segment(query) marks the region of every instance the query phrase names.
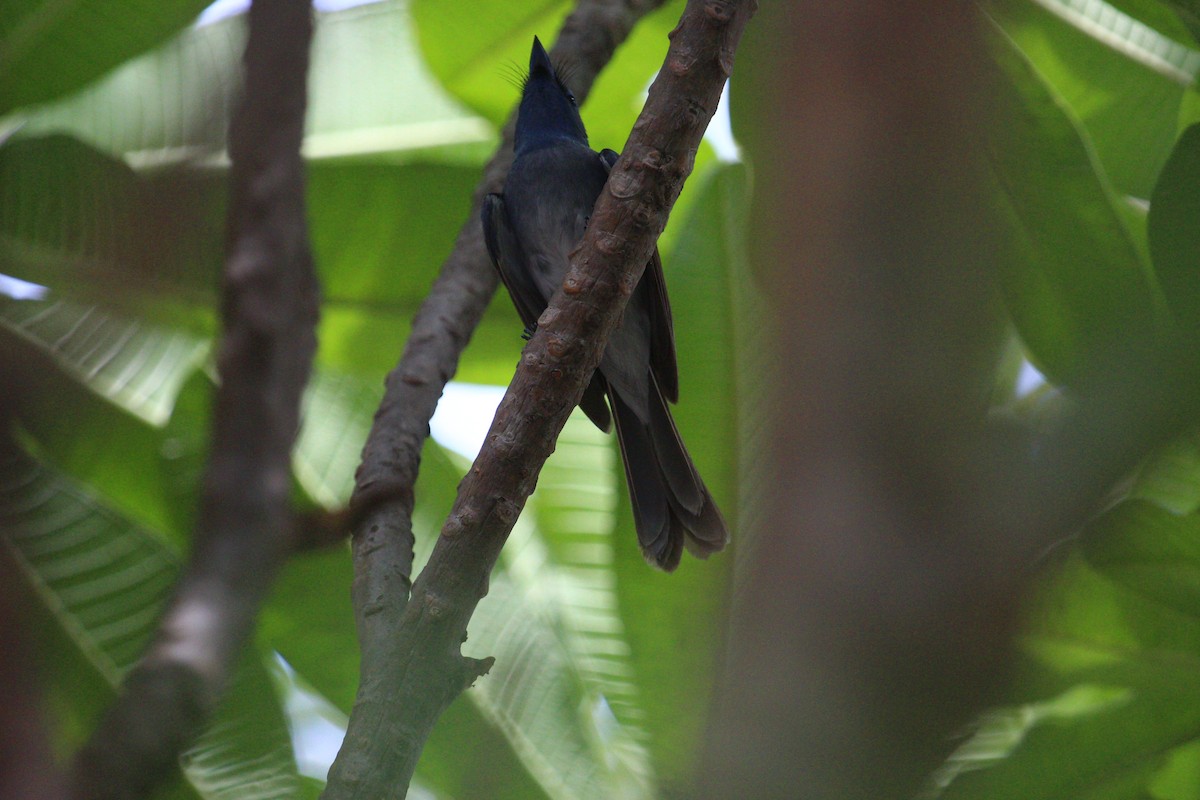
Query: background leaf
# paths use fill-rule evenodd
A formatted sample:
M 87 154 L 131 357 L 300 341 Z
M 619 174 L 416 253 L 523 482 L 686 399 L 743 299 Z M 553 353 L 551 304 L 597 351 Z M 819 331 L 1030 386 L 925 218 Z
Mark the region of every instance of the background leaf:
M 178 571 L 178 557 L 156 538 L 99 504 L 83 489 L 35 462 L 9 444 L 2 455 L 4 483 L 0 487 L 0 519 L 6 532 L 5 543 L 20 566 L 29 591 L 39 599 L 56 629 L 54 637 L 69 644 L 73 663 L 87 665 L 90 709 L 84 713 L 93 717 L 113 698 L 121 677 L 140 656 Z M 236 673 L 229 694 L 198 740 L 181 758 L 188 780 L 199 796 L 207 798 L 268 798 L 292 796 L 299 786 L 284 717 L 258 655 L 251 650 Z M 108 687 L 108 697 L 97 687 Z
M 1175 320 L 1194 337 L 1200 332 L 1200 218 L 1200 200 L 1194 191 L 1200 178 L 1200 123 L 1190 127 L 1182 134 L 1160 176 L 1154 190 L 1148 224 L 1150 248 L 1156 270 Z
M 1007 35 L 994 38 L 994 55 L 1003 73 L 996 78 L 1008 104 L 1004 125 L 988 144 L 1000 219 L 1009 226 L 1012 248 L 1001 283 L 1014 323 L 1038 367 L 1056 383 L 1077 384 L 1101 363 L 1135 357 L 1158 337 L 1161 314 L 1144 245 L 1112 189 L 1083 132 L 1064 103 L 1041 78 L 1033 64 Z
M 939 796 L 952 799 L 1040 797 L 1071 798 L 1186 798 L 1198 786 L 1186 767 L 1194 763 L 1200 723 L 1193 691 L 1200 664 L 1196 657 L 1200 631 L 1194 616 L 1177 614 L 1105 579 L 1073 557 L 1056 575 L 1043 583 L 1030 619 L 1023 650 L 1027 655 L 1019 684 L 1029 703 L 985 718 L 979 731 L 949 763 L 962 769 Z M 1002 746 L 981 753 L 977 745 L 1007 726 L 1009 731 Z
M 309 159 L 376 157 L 398 162 L 416 154 L 474 161 L 485 156 L 495 138 L 492 128 L 457 103 L 431 77 L 418 52 L 406 2 L 376 2 L 339 11 L 317 13 L 312 53 L 309 109 L 304 148 Z M 246 36 L 244 16 L 235 16 L 188 30 L 161 48 L 123 65 L 108 77 L 67 98 L 21 115 L 22 137 L 66 132 L 139 167 L 160 167 L 198 161 L 213 163 L 224 149 L 224 137 L 240 84 L 241 58 Z
M 16 107 L 42 102 L 80 87 L 126 60 L 164 42 L 191 22 L 209 2 L 205 0 L 131 0 L 120 7 L 105 3 L 53 2 L 41 0 L 27 3 L 6 3 L 0 6 L 0 108 L 0 115 Z

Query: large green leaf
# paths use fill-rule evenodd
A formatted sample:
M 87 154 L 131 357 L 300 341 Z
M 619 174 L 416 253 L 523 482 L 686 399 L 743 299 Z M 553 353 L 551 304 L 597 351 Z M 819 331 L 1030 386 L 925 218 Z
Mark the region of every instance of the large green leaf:
M 1082 551 L 1094 569 L 1135 591 L 1184 614 L 1200 616 L 1200 517 L 1194 513 L 1176 513 L 1146 500 L 1135 499 L 1124 501 L 1105 512 L 1086 528 Z
M 389 161 L 416 153 L 461 156 L 464 145 L 480 159 L 494 138 L 493 128 L 454 102 L 429 75 L 417 50 L 406 3 L 392 1 L 317 14 L 310 74 L 310 96 L 304 150 L 309 158 L 385 156 Z M 161 166 L 191 159 L 211 161 L 224 150 L 224 139 L 240 85 L 241 58 L 246 36 L 243 16 L 188 30 L 160 49 L 125 64 L 107 78 L 58 103 L 32 111 L 22 118 L 21 136 L 66 132 L 138 166 Z
M 609 441 L 581 413 L 574 413 L 560 435 L 554 456 L 544 467 L 528 510 L 515 528 L 503 553 L 503 591 L 513 593 L 511 598 L 496 594 L 496 583 L 471 625 L 472 653 L 496 653 L 497 662 L 487 680 L 478 683 L 481 706 L 503 728 L 518 724 L 547 729 L 547 742 L 517 743 L 520 755 L 552 797 L 567 789 L 577 797 L 651 797 L 653 779 L 640 722 L 644 714 L 621 615 L 614 571 L 614 536 L 626 533 L 614 529 L 616 499 L 622 470 Z M 557 693 L 571 714 L 557 720 L 532 717 L 529 699 L 549 692 Z M 577 774 L 566 780 L 540 764 L 555 752 L 546 746 L 551 740 L 562 757 L 579 761 L 579 767 L 592 775 Z M 518 600 L 542 627 L 516 632 L 507 608 Z
M 41 458 L 105 497 L 107 502 L 126 517 L 153 530 L 172 532 L 176 546 L 182 550 L 185 531 L 172 525 L 175 516 L 160 467 L 164 442 L 162 431 L 90 390 L 83 382 L 58 366 L 40 344 L 24 341 L 0 323 L 0 350 L 9 369 L 22 365 L 10 374 L 13 386 L 18 387 L 15 411 Z
M 378 154 L 392 159 L 419 152 L 424 158 L 438 153 L 466 155 L 477 164 L 492 150 L 496 136 L 493 128 L 454 100 L 431 75 L 419 49 L 408 2 L 390 1 L 319 15 L 313 58 L 311 100 L 304 148 L 308 158 Z
M 1196 191 L 1200 183 L 1200 123 L 1187 129 L 1180 138 L 1154 189 L 1148 223 L 1148 235 L 1155 268 L 1169 307 L 1180 327 L 1194 336 L 1200 335 L 1200 194 Z
M 1012 317 L 1037 366 L 1056 383 L 1078 386 L 1095 378 L 1096 367 L 1142 356 L 1157 341 L 1165 324 L 1143 241 L 1116 196 L 1083 131 L 1070 110 L 1011 39 L 999 31 L 992 39 L 991 51 L 1001 70 L 996 80 L 1006 114 L 987 141 L 999 217 L 1009 230 L 1011 244 L 1001 282 Z
M 1200 616 L 1200 514 L 1179 515 L 1144 500 L 1127 500 L 1107 511 L 1089 526 L 1083 541 L 1083 554 L 1096 569 L 1116 581 L 1181 613 Z
M 178 312 L 184 303 L 207 307 L 212 305 L 223 240 L 223 193 L 193 190 L 175 175 L 154 180 L 142 179 L 124 164 L 68 136 L 54 135 L 43 138 L 12 140 L 0 147 L 0 272 L 53 288 L 79 299 L 131 305 L 137 313 L 180 321 L 187 319 Z M 152 298 L 155 303 L 135 302 Z
M 208 5 L 209 0 L 128 0 L 120 3 L 42 0 L 30 2 L 7 2 L 0 5 L 0 115 L 20 106 L 43 102 L 82 86 L 130 58 L 160 44 L 185 27 Z
M 1200 3 L 1195 0 L 1165 0 L 1165 4 L 1174 9 L 1179 16 L 1183 24 L 1189 29 L 1196 40 L 1200 43 Z
M 450 92 L 495 124 L 502 124 L 514 107 L 519 94 L 517 87 L 526 70 L 532 36 L 539 35 L 546 46 L 551 47 L 553 34 L 572 7 L 566 0 L 526 0 L 522 2 L 487 0 L 467 6 L 415 0 L 412 11 L 421 49 L 428 67 Z M 644 82 L 649 75 L 647 71 L 639 78 Z
M 619 599 L 640 699 L 653 762 L 664 786 L 689 786 L 712 687 L 734 553 L 739 546 L 736 422 L 740 399 L 734 394 L 737 327 L 756 324 L 735 301 L 744 288 L 734 284 L 748 279 L 742 236 L 748 189 L 746 170 L 737 165 L 718 169 L 693 188 L 698 193 L 691 213 L 680 221 L 677 245 L 663 256 L 672 303 L 680 369 L 680 401 L 673 413 L 688 449 L 732 529 L 732 549 L 703 562 L 686 555 L 679 569 L 670 576 L 648 568 L 639 552 L 622 476 L 619 480 L 619 523 L 614 534 Z
M 104 507 L 87 490 L 35 462 L 10 443 L 1 456 L 0 525 L 5 533 L 4 545 L 10 549 L 42 611 L 62 633 L 56 640 L 69 650 L 61 656 L 69 661 L 83 658 L 95 682 L 109 686 L 111 700 L 124 673 L 135 663 L 154 630 L 157 617 L 179 571 L 178 557 L 153 535 Z M 223 702 L 199 739 L 181 758 L 189 783 L 204 798 L 293 798 L 299 786 L 285 720 L 259 656 L 253 652 L 244 659 Z
M 207 358 L 208 339 L 187 332 L 120 316 L 95 305 L 83 305 L 62 301 L 17 301 L 0 298 L 0 325 L 8 335 L 18 337 L 49 358 L 73 378 L 101 397 L 150 424 L 161 425 L 168 419 L 176 395 L 186 379 Z
M 1177 515 L 1190 515 L 1200 510 L 1200 431 L 1191 431 L 1157 448 L 1145 461 L 1129 493 L 1129 498 L 1145 500 Z
M 50 287 L 55 292 L 89 301 L 99 299 L 145 321 L 169 321 L 196 329 L 195 342 L 210 331 L 223 252 L 226 181 L 224 172 L 178 168 L 140 176 L 119 162 L 66 136 L 11 141 L 0 151 L 0 271 Z M 320 361 L 343 371 L 379 376 L 391 368 L 402 349 L 411 320 L 469 212 L 471 192 L 479 176 L 476 167 L 424 163 L 395 163 L 314 162 L 309 174 L 309 215 L 312 240 L 326 300 L 320 333 Z M 497 305 L 474 340 L 464 363 L 464 376 L 474 380 L 497 380 L 511 369 L 521 328 L 509 302 Z M 150 418 L 159 423 L 166 418 L 163 406 L 156 406 Z M 179 359 L 183 368 L 195 361 Z
M 1167 0 L 1111 0 L 1112 7 L 1153 29 L 1181 43 L 1190 43 L 1192 34 L 1188 26 L 1182 19 L 1176 7 L 1184 5 L 1193 0 L 1184 0 L 1178 4 Z M 1062 0 L 1051 0 L 1056 3 Z
M 0 215 L 0 237 L 7 273 L 65 291 L 115 293 L 156 291 L 178 301 L 212 306 L 222 260 L 227 182 L 225 172 L 179 169 L 140 177 L 122 163 L 63 135 L 13 141 L 0 149 L 0 184 L 4 192 Z M 466 214 L 477 175 L 475 168 L 435 165 L 342 164 L 317 165 L 310 170 L 308 184 L 313 245 L 329 302 L 409 314 L 428 287 L 433 270 L 453 245 L 453 237 Z
M 211 329 L 222 251 L 225 197 L 225 175 L 208 171 L 173 170 L 149 176 L 137 176 L 124 165 L 64 136 L 11 142 L 0 150 L 0 270 L 85 301 L 104 300 L 149 331 L 152 321 L 170 321 L 197 330 L 196 336 L 177 329 L 170 336 L 199 343 Z M 327 300 L 320 336 L 322 361 L 345 371 L 379 375 L 391 368 L 403 346 L 410 321 L 466 215 L 477 172 L 473 167 L 425 164 L 401 165 L 321 162 L 310 171 L 310 228 Z M 474 379 L 495 379 L 511 366 L 507 332 L 521 329 L 509 304 L 502 304 L 472 343 L 466 374 Z M 161 424 L 170 405 L 157 404 L 135 412 Z M 184 375 L 198 352 L 174 354 Z M 73 322 L 65 317 L 47 337 L 68 331 Z M 32 314 L 33 306 L 10 304 L 11 314 Z M 163 375 L 176 381 L 181 375 L 173 370 Z
M 1184 91 L 1200 71 L 1200 54 L 1099 0 L 1003 0 L 990 6 L 1003 28 L 1082 127 L 1095 150 L 1096 156 L 1116 191 L 1146 199 L 1174 141 L 1179 110 Z M 1160 4 L 1142 3 L 1150 9 L 1134 9 L 1158 24 L 1174 19 Z M 1177 24 L 1169 29 L 1178 34 Z
M 1179 614 L 1105 579 L 1073 556 L 1057 576 L 1045 582 L 1036 600 L 1024 644 L 1028 657 L 1015 694 L 1028 702 L 1010 710 L 987 715 L 975 737 L 960 750 L 939 776 L 950 784 L 941 796 L 955 800 L 1045 797 L 1060 800 L 1151 797 L 1178 800 L 1195 796 L 1195 745 L 1200 736 L 1200 657 L 1200 623 L 1193 614 Z

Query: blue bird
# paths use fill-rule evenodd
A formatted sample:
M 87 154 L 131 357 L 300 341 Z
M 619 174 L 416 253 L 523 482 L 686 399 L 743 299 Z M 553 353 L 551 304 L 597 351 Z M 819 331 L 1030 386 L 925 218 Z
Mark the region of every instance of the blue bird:
M 678 379 L 672 321 L 660 257 L 656 249 L 579 404 L 588 417 L 604 432 L 615 421 L 641 551 L 649 563 L 669 572 L 678 566 L 684 546 L 701 558 L 725 547 L 729 537 L 725 522 L 687 452 L 666 404 L 678 400 Z M 488 252 L 526 327 L 527 337 L 536 327 L 537 320 L 564 279 L 571 253 L 582 237 L 595 203 L 618 156 L 613 150 L 592 151 L 574 97 L 535 36 L 517 120 L 514 159 L 502 194 L 489 194 L 483 203 L 482 222 Z

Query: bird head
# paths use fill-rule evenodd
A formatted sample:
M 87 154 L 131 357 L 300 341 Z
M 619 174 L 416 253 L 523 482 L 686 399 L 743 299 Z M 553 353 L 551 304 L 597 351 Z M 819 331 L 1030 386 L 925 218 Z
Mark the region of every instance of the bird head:
M 559 71 L 555 68 L 539 40 L 535 35 L 531 51 L 529 72 L 524 84 L 516 128 L 515 144 L 518 154 L 567 140 L 587 145 L 587 135 L 574 96 L 565 83 Z

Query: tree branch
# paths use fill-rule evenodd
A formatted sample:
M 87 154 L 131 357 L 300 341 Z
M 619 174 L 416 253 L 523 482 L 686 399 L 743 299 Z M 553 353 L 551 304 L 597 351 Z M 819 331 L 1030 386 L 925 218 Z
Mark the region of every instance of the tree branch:
M 212 451 L 204 482 L 193 553 L 160 622 L 155 639 L 125 681 L 122 693 L 75 760 L 72 791 L 75 798 L 140 798 L 169 771 L 215 705 L 254 626 L 257 611 L 290 548 L 290 452 L 298 425 L 300 399 L 311 369 L 319 298 L 304 212 L 304 169 L 299 150 L 303 133 L 312 14 L 309 0 L 256 0 L 250 9 L 244 96 L 230 127 L 229 146 L 232 161 L 228 248 L 223 281 L 224 334 L 218 358 L 221 385 L 216 394 Z
M 353 592 L 364 679 L 395 662 L 395 631 L 399 625 L 410 590 L 413 555 L 412 512 L 422 447 L 429 434 L 429 424 L 444 388 L 457 369 L 458 360 L 494 294 L 499 280 L 488 258 L 479 221 L 482 200 L 488 193 L 501 191 L 511 160 L 515 112 L 504 128 L 500 148 L 485 167 L 483 177 L 475 189 L 471 210 L 432 288 L 416 314 L 402 357 L 386 380 L 385 394 L 366 442 L 350 506 L 357 522 L 352 543 L 355 573 Z M 596 77 L 642 17 L 661 6 L 665 0 L 582 0 L 563 23 L 552 52 L 556 58 L 573 65 L 570 80 L 582 104 Z
M 527 347 L 479 457 L 460 486 L 458 498 L 407 606 L 392 601 L 383 609 L 400 627 L 387 630 L 389 657 L 385 666 L 368 672 L 367 657 L 381 658 L 379 641 L 364 642 L 364 680 L 343 748 L 330 773 L 325 798 L 401 796 L 411 779 L 418 757 L 436 720 L 454 698 L 489 668 L 491 659 L 480 661 L 460 655 L 468 621 L 486 590 L 489 575 L 555 441 L 601 357 L 604 345 L 641 273 L 694 162 L 695 153 L 732 68 L 734 49 L 756 3 L 694 0 L 687 5 L 648 100 L 601 197 L 563 286 L 539 321 L 539 329 Z M 476 264 L 489 272 L 476 215 L 459 237 L 459 248 L 472 241 Z M 449 371 L 435 376 L 404 372 L 404 360 L 389 379 L 389 390 L 402 381 L 419 386 L 431 378 L 446 380 Z M 382 543 L 371 526 L 371 515 L 357 548 L 377 551 Z M 489 167 L 489 177 L 508 168 L 508 146 Z M 393 412 L 386 400 L 375 425 Z M 485 192 L 499 189 L 495 178 L 481 187 Z M 402 492 L 395 506 L 411 501 L 410 493 Z M 415 330 L 408 352 L 420 341 Z M 368 473 L 366 454 L 360 484 Z M 360 622 L 369 617 L 360 604 Z M 489 292 L 496 278 L 487 278 Z

